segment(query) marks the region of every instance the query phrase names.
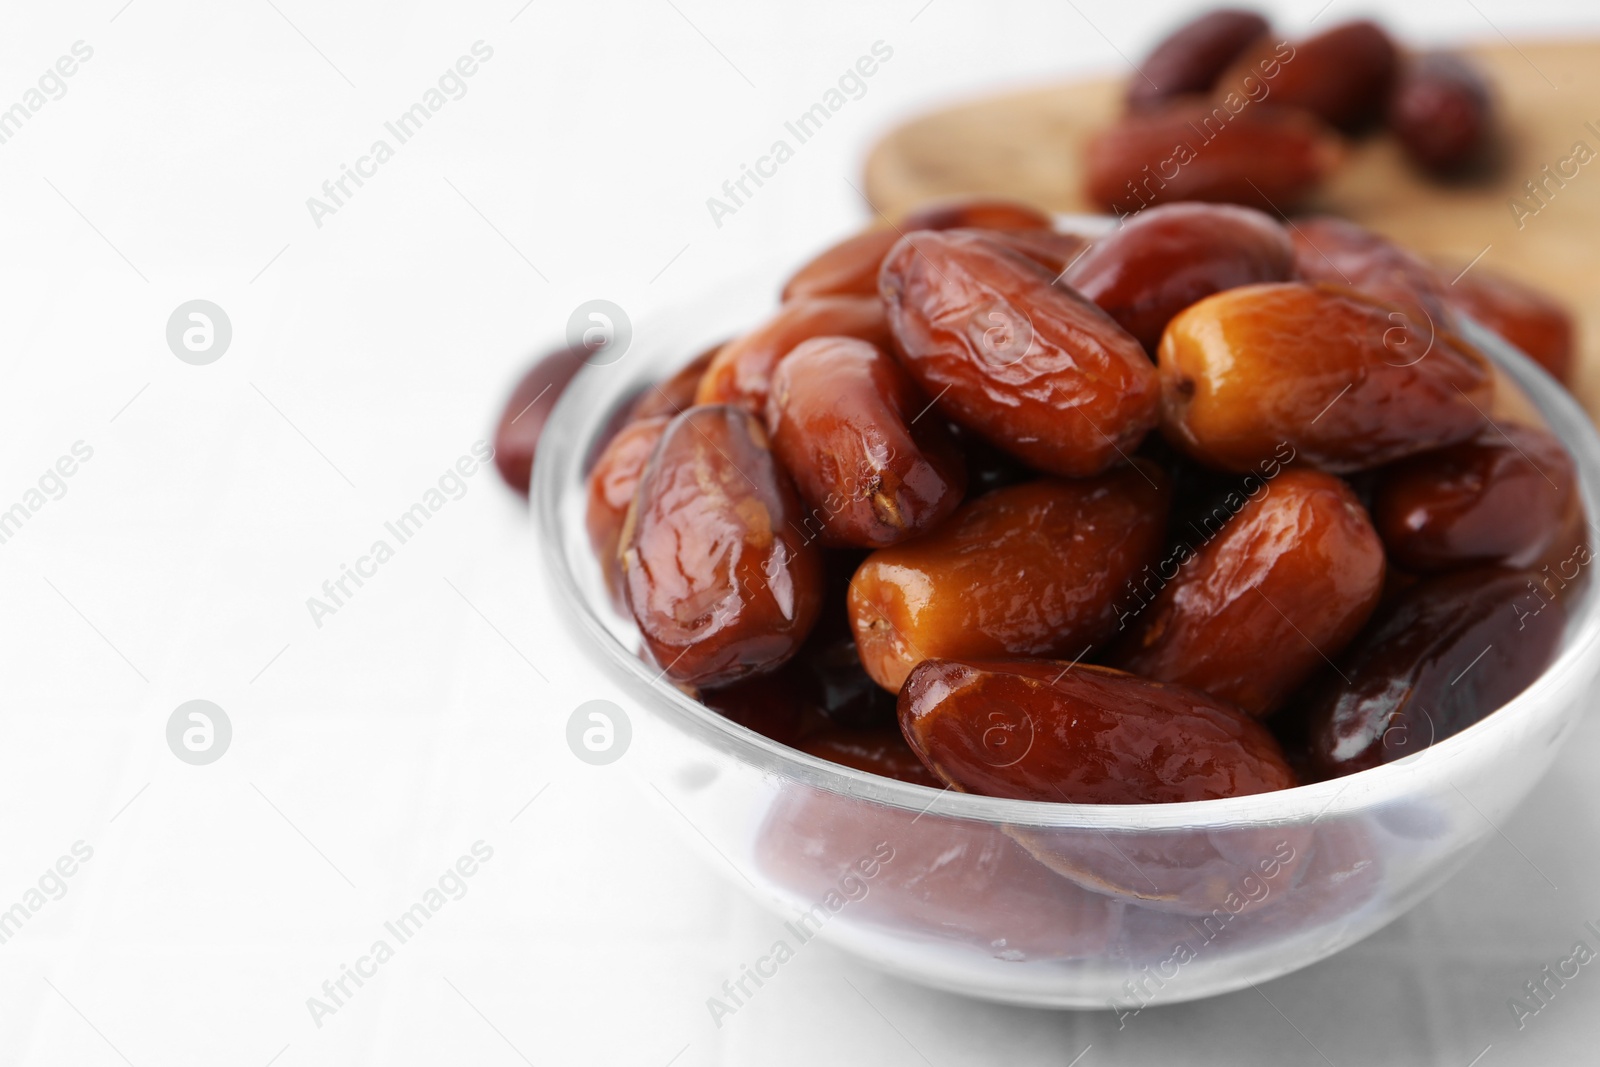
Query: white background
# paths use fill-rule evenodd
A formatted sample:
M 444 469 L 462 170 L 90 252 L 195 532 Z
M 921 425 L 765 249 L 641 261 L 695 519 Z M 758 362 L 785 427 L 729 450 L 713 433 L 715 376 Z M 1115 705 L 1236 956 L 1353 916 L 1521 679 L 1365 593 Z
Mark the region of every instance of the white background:
M 1519 1033 L 1505 1002 L 1600 919 L 1596 729 L 1588 726 L 1537 794 L 1452 884 L 1405 919 L 1334 960 L 1253 991 L 1144 1013 L 1119 1032 L 1111 1015 L 1010 1010 L 936 994 L 868 972 L 824 945 L 809 948 L 718 1031 L 704 999 L 771 941 L 777 924 L 686 849 L 679 817 L 628 788 L 626 768 L 581 765 L 562 742 L 567 714 L 596 692 L 544 606 L 526 513 L 483 471 L 335 615 L 315 627 L 304 603 L 489 431 L 504 393 L 530 353 L 555 338 L 578 302 L 604 296 L 641 319 L 760 262 L 793 260 L 867 217 L 853 189 L 867 143 L 900 119 L 977 91 L 1034 84 L 1138 56 L 1185 4 L 917 1 L 761 5 L 699 0 L 311 4 L 308 0 L 98 0 L 0 8 L 0 109 L 82 39 L 94 55 L 0 152 L 0 509 L 11 506 L 80 439 L 94 454 L 0 551 L 0 909 L 11 906 L 80 839 L 94 855 L 0 952 L 0 1063 L 61 1064 L 870 1064 L 1396 1063 L 1459 1066 L 1586 1062 L 1595 1047 L 1600 968 L 1588 968 Z M 468 889 L 319 1029 L 305 1003 L 479 839 L 495 850 Z M 737 214 L 714 227 L 704 203 L 880 39 L 895 53 L 854 100 Z M 319 229 L 304 204 L 481 38 L 494 55 L 430 123 Z M 1440 0 L 1387 16 L 1412 41 L 1600 30 L 1590 5 Z M 194 697 L 218 702 L 234 723 L 232 748 L 213 766 L 190 767 L 167 750 L 164 727 L 175 706 Z M 197 296 L 219 303 L 233 321 L 232 347 L 210 367 L 180 363 L 164 343 L 168 314 Z M 1315 15 L 1321 0 L 1274 4 L 1291 33 Z M 1359 12 L 1336 0 L 1318 25 Z

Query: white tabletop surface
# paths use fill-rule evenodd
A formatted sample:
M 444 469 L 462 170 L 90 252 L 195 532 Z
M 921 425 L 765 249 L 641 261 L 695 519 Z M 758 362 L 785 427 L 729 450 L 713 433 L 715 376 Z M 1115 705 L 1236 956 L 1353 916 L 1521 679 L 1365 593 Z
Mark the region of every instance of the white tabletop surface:
M 1 147 L 0 511 L 22 501 L 30 517 L 0 545 L 0 828 L 0 910 L 21 902 L 30 917 L 0 945 L 0 1064 L 617 1064 L 1424 1064 L 1453 1067 L 1594 1062 L 1600 971 L 1585 970 L 1519 1031 L 1506 1002 L 1600 919 L 1600 809 L 1594 783 L 1600 728 L 1587 726 L 1531 800 L 1449 886 L 1406 918 L 1337 958 L 1250 992 L 1145 1012 L 1120 1031 L 1113 1015 L 1008 1009 L 930 993 L 813 946 L 718 1030 L 704 1000 L 772 936 L 775 921 L 685 847 L 679 817 L 629 788 L 626 768 L 580 764 L 562 741 L 567 714 L 598 691 L 545 606 L 526 512 L 483 470 L 320 627 L 305 606 L 482 437 L 527 355 L 559 335 L 572 307 L 604 296 L 641 318 L 757 261 L 792 260 L 866 217 L 852 185 L 869 139 L 916 111 L 978 91 L 1120 66 L 1185 6 L 1170 3 L 908 0 L 761 5 L 695 0 L 607 3 L 99 0 L 0 8 L 0 110 L 45 92 Z M 879 40 L 894 50 L 864 91 L 720 227 L 704 203 Z M 1390 17 L 1411 38 L 1472 39 L 1596 25 L 1592 4 L 1433 0 Z M 333 1014 L 314 1020 L 306 1002 L 476 843 L 493 854 L 437 916 Z M 491 51 L 425 126 L 320 220 L 306 206 L 478 42 Z M 204 367 L 179 362 L 165 340 L 173 309 L 197 297 L 224 308 L 234 335 L 223 357 Z M 167 719 L 192 698 L 223 707 L 234 736 L 217 762 L 192 767 L 168 750 Z M 1290 30 L 1306 26 L 1321 0 L 1273 4 Z M 60 481 L 45 474 L 76 448 L 93 452 Z M 1359 10 L 1335 0 L 1324 21 Z

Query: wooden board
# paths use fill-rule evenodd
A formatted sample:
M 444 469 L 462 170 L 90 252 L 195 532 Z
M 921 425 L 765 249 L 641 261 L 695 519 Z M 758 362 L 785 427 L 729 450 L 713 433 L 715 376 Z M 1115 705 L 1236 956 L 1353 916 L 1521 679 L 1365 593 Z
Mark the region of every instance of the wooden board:
M 1494 177 L 1461 186 L 1428 181 L 1407 165 L 1392 139 L 1379 136 L 1354 145 L 1345 165 L 1306 208 L 1348 216 L 1430 256 L 1445 256 L 1465 263 L 1487 248 L 1480 263 L 1538 286 L 1562 298 L 1579 318 L 1580 352 L 1572 391 L 1600 419 L 1600 40 L 1499 43 L 1468 48 L 1489 73 L 1500 101 L 1504 161 Z M 866 164 L 866 193 L 876 209 L 892 217 L 930 198 L 977 193 L 1014 196 L 1055 211 L 1080 212 L 1092 210 L 1081 194 L 1081 151 L 1086 137 L 1119 115 L 1124 78 L 1076 82 L 975 101 L 923 117 L 892 132 L 875 147 Z M 1572 157 L 1579 141 L 1594 157 L 1558 186 L 1550 180 L 1543 204 L 1529 197 L 1523 186 Z M 1536 211 L 1519 219 L 1510 206 L 1515 199 Z

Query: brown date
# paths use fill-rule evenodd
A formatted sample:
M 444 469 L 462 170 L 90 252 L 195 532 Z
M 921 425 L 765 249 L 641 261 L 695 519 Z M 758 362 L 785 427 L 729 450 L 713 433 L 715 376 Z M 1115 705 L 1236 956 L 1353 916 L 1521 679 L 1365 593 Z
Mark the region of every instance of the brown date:
M 1253 209 L 1229 205 L 1182 203 L 1152 207 L 1133 216 L 1114 232 L 1096 242 L 1066 273 L 1063 280 L 1101 307 L 1154 354 L 1167 324 L 1176 313 L 1212 293 L 1253 283 L 1283 281 L 1291 277 L 1293 254 L 1288 234 L 1273 218 Z
M 1051 829 L 1012 827 L 1007 831 L 1045 865 L 1083 887 L 1126 902 L 1125 916 L 1136 917 L 1143 913 L 1202 917 L 1188 932 L 1208 936 L 1220 932 L 1219 919 L 1235 931 L 1234 918 L 1276 907 L 1283 894 L 1303 873 L 1313 833 L 1305 826 L 1256 824 L 1168 829 L 1103 830 L 1078 825 Z M 1148 936 L 1161 927 L 1170 932 L 1180 926 L 1146 919 L 1137 933 Z M 1164 951 L 1173 951 L 1170 939 Z
M 1426 262 L 1387 238 L 1346 220 L 1324 216 L 1297 220 L 1290 235 L 1295 250 L 1295 275 L 1302 280 L 1349 286 L 1381 302 L 1396 306 L 1426 336 L 1454 329 L 1454 316 L 1446 286 Z
M 1414 58 L 1404 65 L 1388 109 L 1388 123 L 1411 160 L 1425 170 L 1444 177 L 1484 162 L 1493 134 L 1493 109 L 1489 86 L 1480 71 L 1464 57 L 1453 53 L 1430 53 Z
M 1266 40 L 1245 51 L 1231 68 L 1218 78 L 1215 93 L 1248 93 L 1250 77 L 1259 77 L 1273 103 L 1305 109 L 1329 124 L 1347 133 L 1361 130 L 1382 116 L 1399 64 L 1399 51 L 1390 36 L 1374 22 L 1362 20 L 1343 24 L 1287 47 Z M 1261 65 L 1270 58 L 1279 61 L 1271 76 Z
M 528 494 L 536 447 L 550 413 L 569 382 L 584 365 L 587 349 L 564 349 L 551 352 L 534 363 L 519 381 L 507 401 L 494 434 L 494 462 L 502 478 L 508 486 L 524 496 Z
M 1147 680 L 1109 668 L 1044 660 L 930 660 L 922 662 L 909 676 L 899 696 L 900 725 L 912 747 L 940 778 L 957 790 L 1004 798 L 1095 804 L 1171 803 L 1241 796 L 1293 787 L 1297 783 L 1271 733 L 1234 707 L 1195 689 Z
M 1487 428 L 1472 440 L 1407 459 L 1384 471 L 1372 514 L 1387 550 L 1398 565 L 1417 571 L 1446 570 L 1472 564 L 1496 564 L 1512 567 L 1534 566 L 1562 533 L 1576 496 L 1576 471 L 1560 440 L 1544 430 L 1515 425 Z
M 784 285 L 780 299 L 786 302 L 796 298 L 835 295 L 876 296 L 878 271 L 883 258 L 900 235 L 895 229 L 885 228 L 868 230 L 849 237 L 827 248 L 797 270 Z
M 696 404 L 737 404 L 759 416 L 764 412 L 772 375 L 781 360 L 802 341 L 821 336 L 856 337 L 886 348 L 892 341 L 882 301 L 875 296 L 840 295 L 796 298 L 782 305 L 774 315 L 754 330 L 725 344 L 714 357 L 696 389 Z
M 832 727 L 813 732 L 795 744 L 800 750 L 835 763 L 882 776 L 938 789 L 944 784 L 927 769 L 906 742 L 898 726 L 892 725 L 863 730 Z
M 1336 167 L 1344 151 L 1336 135 L 1307 111 L 1255 103 L 1234 112 L 1222 103 L 1180 102 L 1158 111 L 1127 116 L 1091 139 L 1085 149 L 1085 196 L 1096 206 L 1123 217 L 1155 204 L 1189 200 L 1237 203 L 1271 211 L 1296 205 Z
M 623 575 L 619 547 L 627 512 L 635 497 L 642 473 L 671 419 L 670 415 L 657 415 L 635 420 L 628 424 L 608 442 L 589 473 L 585 522 L 591 546 L 599 562 L 608 590 L 617 604 L 625 609 L 622 593 Z
M 900 231 L 885 228 L 866 231 L 848 238 L 825 250 L 798 270 L 783 287 L 782 300 L 830 295 L 878 295 L 878 272 L 884 257 L 901 235 Z M 992 240 L 1018 251 L 1058 274 L 1088 245 L 1087 239 L 1050 228 L 988 229 L 981 231 Z M 935 229 L 945 228 L 928 225 L 920 228 Z
M 664 381 L 652 384 L 637 397 L 629 414 L 630 419 L 637 420 L 662 415 L 674 416 L 692 406 L 699 383 L 722 344 L 711 347 Z
M 960 453 L 941 418 L 927 414 L 931 403 L 897 362 L 872 343 L 852 338 L 822 337 L 802 342 L 780 363 L 772 379 L 765 415 L 774 453 L 792 477 L 808 510 L 801 527 L 804 535 L 831 546 L 884 547 L 931 529 L 958 507 L 965 489 L 965 471 Z
M 1352 290 L 1296 282 L 1255 285 L 1218 293 L 1181 312 L 1168 327 L 1158 353 L 1163 395 L 1163 428 L 1170 440 L 1199 461 L 1225 470 L 1247 472 L 1288 444 L 1298 462 L 1340 473 L 1381 465 L 1405 456 L 1469 439 L 1481 428 L 1492 401 L 1493 378 L 1485 358 L 1447 333 L 1428 338 L 1410 321 Z
M 1366 622 L 1382 593 L 1385 570 L 1383 546 L 1354 493 L 1339 478 L 1316 471 L 1287 469 L 1270 480 L 1255 480 L 1256 496 L 1236 495 L 1237 512 L 1217 535 L 1194 548 L 1184 542 L 1163 564 L 1159 577 L 1173 575 L 1138 613 L 1134 629 L 1116 651 L 1114 665 L 1138 675 L 1203 690 L 1260 719 L 1274 711 L 1330 657 L 1337 655 Z
M 801 507 L 788 478 L 772 457 L 763 427 L 748 412 L 728 404 L 693 407 L 670 422 L 644 471 L 620 539 L 625 595 L 650 654 L 673 681 L 709 688 L 775 669 L 796 652 L 815 622 L 824 595 L 821 552 L 794 531 Z
M 1009 961 L 1101 957 L 1118 931 L 1122 904 L 1081 888 L 1051 872 L 993 825 L 900 808 L 790 783 L 783 786 L 760 829 L 754 858 L 764 875 L 801 900 L 811 902 L 841 901 L 848 892 L 852 903 L 831 921 L 936 942 L 954 942 Z M 815 930 L 819 906 L 793 920 L 800 929 Z
M 1153 367 L 1138 343 L 1102 311 L 1070 289 L 1053 285 L 1051 273 L 1040 265 L 977 234 L 921 231 L 902 237 L 883 263 L 880 285 L 903 365 L 951 419 L 955 420 L 1042 471 L 1069 476 L 1090 476 L 1120 461 L 1156 422 L 1159 390 Z
M 1047 479 L 995 490 L 963 506 L 949 520 L 925 536 L 870 554 L 857 570 L 849 591 L 849 613 L 863 666 L 880 685 L 896 691 L 914 665 L 925 658 L 1078 655 L 1116 632 L 1115 598 L 1125 583 L 1153 560 L 1162 542 L 1169 490 L 1166 477 L 1151 463 L 1137 461 L 1095 478 L 1072 481 Z
M 767 738 L 792 747 L 797 746 L 805 735 L 817 727 L 817 711 L 808 694 L 794 684 L 796 677 L 792 660 L 772 673 L 748 677 L 723 686 L 698 692 L 697 699 L 730 720 Z
M 897 227 L 902 233 L 917 230 L 945 230 L 961 228 L 992 230 L 1035 230 L 1052 228 L 1053 220 L 1049 214 L 1019 201 L 997 198 L 973 197 L 942 200 L 923 205 L 907 213 Z
M 1088 239 L 1081 236 L 1050 229 L 1004 230 L 958 231 L 952 232 L 976 232 L 993 242 L 1023 255 L 1049 270 L 1053 277 L 1058 276 L 1083 253 L 1090 243 Z
M 870 734 L 887 726 L 896 730 L 894 696 L 876 685 L 863 670 L 841 605 L 829 601 L 811 636 L 791 660 L 773 673 L 752 677 L 698 694 L 702 702 L 734 721 L 783 744 L 804 749 L 810 738 L 838 733 Z
M 1537 362 L 1557 380 L 1565 384 L 1571 381 L 1575 352 L 1575 326 L 1570 312 L 1556 300 L 1542 292 L 1481 265 L 1472 266 L 1462 263 L 1445 269 L 1441 274 L 1447 297 L 1455 308 L 1497 334 Z
M 1566 625 L 1562 603 L 1540 596 L 1533 572 L 1479 569 L 1451 572 L 1414 585 L 1373 622 L 1341 660 L 1341 675 L 1326 674 L 1307 696 L 1312 770 L 1325 777 L 1335 777 L 1402 759 L 1479 722 L 1526 688 L 1555 657 Z
M 1128 87 L 1127 104 L 1130 110 L 1148 110 L 1161 106 L 1176 97 L 1210 90 L 1219 77 L 1242 52 L 1268 32 L 1269 23 L 1256 12 L 1236 9 L 1215 9 L 1194 19 L 1173 31 L 1154 48 L 1139 66 Z

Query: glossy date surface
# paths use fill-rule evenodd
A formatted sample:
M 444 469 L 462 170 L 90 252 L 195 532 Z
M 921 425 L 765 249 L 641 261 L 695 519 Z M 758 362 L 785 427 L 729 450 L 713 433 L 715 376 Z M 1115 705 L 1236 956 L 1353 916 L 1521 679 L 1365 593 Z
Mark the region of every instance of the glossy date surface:
M 862 563 L 850 585 L 849 615 L 865 670 L 883 687 L 896 691 L 913 666 L 924 658 L 1081 655 L 1116 632 L 1116 598 L 1125 583 L 1155 558 L 1161 544 L 1170 488 L 1156 466 L 1140 461 L 1095 478 L 1073 481 L 1046 479 L 995 490 L 966 505 L 944 524 L 923 537 L 873 553 Z
M 815 623 L 824 595 L 821 551 L 795 532 L 801 506 L 788 478 L 772 457 L 764 430 L 751 414 L 728 404 L 693 407 L 669 423 L 643 472 L 620 539 L 625 598 L 651 655 L 673 681 L 710 688 L 776 669 L 795 653 Z
M 958 789 L 992 796 L 1073 803 L 1168 803 L 1247 795 L 1294 786 L 1295 779 L 1272 735 L 1239 710 L 1197 690 L 1147 680 L 1107 668 L 1045 660 L 927 660 L 907 680 L 898 700 L 901 726 L 913 748 L 941 779 Z
M 901 239 L 884 262 L 879 283 L 903 364 L 944 413 L 1041 471 L 1070 476 L 1090 476 L 1119 462 L 1156 423 L 1159 391 L 1153 366 L 1137 342 L 1100 309 L 1071 290 L 1056 286 L 1047 269 L 977 234 L 918 231 Z
M 1359 470 L 1471 438 L 1480 430 L 1492 401 L 1493 379 L 1485 358 L 1447 333 L 1431 337 L 1378 303 L 1342 287 L 1281 283 L 1243 287 L 1216 294 L 1179 313 L 1164 335 L 1158 356 L 1163 392 L 1163 429 L 1170 440 L 1200 462 L 1244 473 L 1288 443 L 1300 462 L 1337 473 Z
M 773 451 L 794 480 L 807 509 L 801 528 L 824 544 L 874 548 L 890 545 L 931 529 L 959 506 L 965 489 L 965 466 L 952 435 L 923 392 L 892 357 L 870 342 L 844 337 L 821 337 L 801 343 L 777 366 L 765 410 Z

